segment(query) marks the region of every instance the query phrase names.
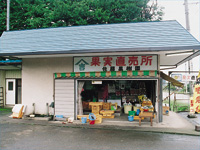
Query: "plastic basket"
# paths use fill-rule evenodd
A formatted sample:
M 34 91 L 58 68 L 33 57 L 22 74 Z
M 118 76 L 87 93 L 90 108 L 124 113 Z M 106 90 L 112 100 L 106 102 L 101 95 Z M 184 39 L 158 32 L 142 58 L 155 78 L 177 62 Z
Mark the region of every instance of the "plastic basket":
M 90 113 L 89 116 L 89 120 L 92 120 L 90 121 L 95 120 L 96 120 L 96 116 L 92 113 Z
M 115 106 L 111 106 L 111 110 L 114 110 L 115 112 L 116 108 Z
M 135 116 L 135 111 L 130 111 L 128 112 L 129 116 Z
M 128 121 L 134 121 L 134 116 L 128 116 Z
M 87 122 L 87 117 L 83 117 L 82 116 L 81 121 L 83 124 Z
M 94 125 L 95 124 L 95 120 L 91 120 L 89 121 L 91 125 Z

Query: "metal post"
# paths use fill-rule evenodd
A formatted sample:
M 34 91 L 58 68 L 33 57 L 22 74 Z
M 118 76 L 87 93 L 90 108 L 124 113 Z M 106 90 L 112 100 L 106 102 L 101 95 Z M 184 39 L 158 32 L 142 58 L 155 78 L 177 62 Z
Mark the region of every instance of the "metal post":
M 7 24 L 6 25 L 7 29 L 5 30 L 9 31 L 10 21 L 10 0 L 7 0 Z
M 168 84 L 169 88 L 168 86 L 169 94 L 169 110 L 171 110 L 170 103 L 170 93 L 171 95 L 170 90 L 170 81 Z M 167 73 L 169 74 L 169 77 L 172 72 Z
M 33 108 L 33 114 L 35 114 L 35 103 L 32 104 Z
M 185 10 L 186 26 L 186 30 L 187 28 L 188 32 L 190 32 L 190 28 L 189 19 L 189 11 L 188 4 L 188 0 L 184 0 Z
M 168 82 L 168 86 L 169 96 L 169 108 L 171 111 L 170 106 L 170 82 Z
M 47 118 L 49 115 L 49 105 L 50 104 L 46 103 L 46 107 L 47 111 L 46 114 L 47 112 Z

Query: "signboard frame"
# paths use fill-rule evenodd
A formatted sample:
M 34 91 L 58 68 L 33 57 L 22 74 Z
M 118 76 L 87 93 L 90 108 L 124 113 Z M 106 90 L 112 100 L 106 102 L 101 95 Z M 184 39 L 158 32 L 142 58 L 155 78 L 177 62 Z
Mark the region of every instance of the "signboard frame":
M 158 70 L 158 55 L 155 54 L 151 55 L 150 54 L 146 55 L 140 55 L 136 54 L 138 55 L 117 55 L 107 56 L 109 55 L 101 56 L 86 56 L 80 57 L 82 56 L 77 56 L 73 57 L 73 71 L 76 72 L 84 72 L 101 71 L 118 71 L 120 66 L 112 65 L 114 66 L 108 66 L 104 67 L 107 69 L 103 70 L 104 66 L 101 65 L 101 69 L 97 68 L 95 65 L 95 69 L 89 69 L 91 70 L 86 69 L 85 66 L 88 66 L 91 61 L 91 60 L 88 62 L 80 58 L 92 59 L 94 57 L 105 58 L 110 57 L 114 59 L 113 61 L 117 63 L 117 60 L 115 60 L 119 57 L 123 57 L 127 58 L 130 57 L 134 57 L 141 58 L 138 60 L 139 64 L 138 66 L 134 65 L 131 65 L 131 68 L 132 66 L 131 70 L 135 70 L 135 68 L 140 68 L 142 70 Z M 152 60 L 154 61 L 150 62 L 153 64 L 148 68 L 154 68 L 152 69 L 142 69 L 140 64 L 142 64 L 142 58 L 145 56 L 149 58 L 148 56 L 152 56 Z M 126 66 L 122 66 L 122 70 L 125 71 L 128 69 L 126 68 L 130 66 L 130 65 L 126 65 Z M 85 68 L 81 70 L 80 68 L 78 69 L 77 70 L 78 65 L 84 65 L 81 67 Z M 114 70 L 110 70 L 112 69 L 109 67 L 114 67 Z M 126 64 L 127 64 L 128 60 L 126 58 Z M 102 64 L 103 64 L 103 61 L 99 62 Z M 142 66 L 143 68 L 146 66 Z M 94 68 L 94 66 L 92 66 L 93 68 Z M 79 62 L 78 60 L 79 57 Z

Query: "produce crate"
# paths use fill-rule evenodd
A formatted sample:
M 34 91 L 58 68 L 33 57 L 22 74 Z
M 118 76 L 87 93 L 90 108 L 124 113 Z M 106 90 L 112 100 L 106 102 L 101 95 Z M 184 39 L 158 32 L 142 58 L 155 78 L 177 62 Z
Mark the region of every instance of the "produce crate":
M 103 107 L 103 103 L 105 102 L 89 102 L 89 109 L 91 109 L 93 105 L 94 106 L 99 106 L 101 111 Z
M 142 106 L 151 106 L 152 104 L 152 102 L 150 101 L 143 101 L 142 104 Z
M 106 110 L 110 110 L 111 108 L 111 103 L 103 103 L 103 109 Z
M 104 118 L 108 118 L 112 119 L 116 116 L 114 115 L 110 115 L 112 116 L 101 116 Z
M 140 111 L 143 112 L 154 112 L 154 108 L 148 109 L 146 109 L 140 108 Z
M 114 118 L 114 114 L 113 116 L 114 112 L 113 110 L 101 110 L 100 112 L 103 116 L 103 118 Z
M 134 120 L 139 120 L 139 116 L 134 116 Z M 140 118 L 143 120 L 144 120 L 144 117 Z
M 97 114 L 99 114 L 100 110 L 101 110 L 99 106 L 97 105 L 92 105 L 92 113 Z
M 89 115 L 78 115 L 77 117 L 82 123 L 82 117 L 87 117 L 87 122 L 89 122 Z
M 96 117 L 95 124 L 99 124 L 102 123 L 102 117 L 103 119 L 102 115 L 95 115 Z

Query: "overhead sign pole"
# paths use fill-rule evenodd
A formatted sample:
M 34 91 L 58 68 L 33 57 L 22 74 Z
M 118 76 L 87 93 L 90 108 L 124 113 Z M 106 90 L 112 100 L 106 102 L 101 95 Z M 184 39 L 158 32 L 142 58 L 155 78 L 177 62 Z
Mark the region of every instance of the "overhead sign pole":
M 186 26 L 186 30 L 187 28 L 188 32 L 190 32 L 190 28 L 189 19 L 189 11 L 188 4 L 188 0 L 184 0 L 185 10 Z
M 9 31 L 10 27 L 9 29 L 10 23 L 10 0 L 7 0 L 7 21 L 6 28 L 7 26 L 6 30 Z

